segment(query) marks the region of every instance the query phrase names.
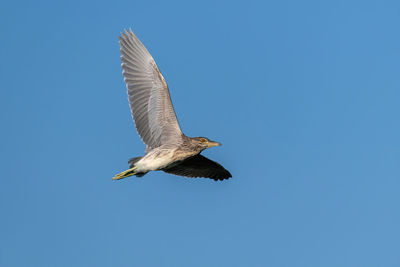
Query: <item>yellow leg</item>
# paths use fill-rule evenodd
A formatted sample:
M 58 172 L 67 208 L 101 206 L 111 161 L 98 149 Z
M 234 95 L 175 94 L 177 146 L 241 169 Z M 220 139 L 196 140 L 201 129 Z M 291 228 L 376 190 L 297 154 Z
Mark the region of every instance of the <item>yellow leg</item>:
M 125 178 L 136 174 L 134 171 L 137 167 L 133 167 L 133 168 L 127 170 L 116 175 L 111 179 L 116 180 L 117 180 Z

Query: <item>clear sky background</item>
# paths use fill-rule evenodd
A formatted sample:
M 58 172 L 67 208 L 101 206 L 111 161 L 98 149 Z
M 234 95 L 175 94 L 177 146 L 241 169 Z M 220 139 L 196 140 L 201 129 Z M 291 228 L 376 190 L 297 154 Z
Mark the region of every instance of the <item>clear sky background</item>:
M 0 230 L 0 266 L 288 266 L 386 266 L 400 266 L 400 120 L 400 1 L 394 1 L 191 1 L 3 1 L 0 5 L 0 125 L 1 129 Z M 118 36 L 124 27 L 131 27 L 151 52 L 169 85 L 174 105 L 184 133 L 190 136 L 205 136 L 224 145 L 202 153 L 222 164 L 234 174 L 232 179 L 222 182 L 205 179 L 189 179 L 158 172 L 149 173 L 141 179 L 133 177 L 119 181 L 111 181 L 113 175 L 126 169 L 129 157 L 144 155 L 144 149 L 132 122 L 120 66 Z

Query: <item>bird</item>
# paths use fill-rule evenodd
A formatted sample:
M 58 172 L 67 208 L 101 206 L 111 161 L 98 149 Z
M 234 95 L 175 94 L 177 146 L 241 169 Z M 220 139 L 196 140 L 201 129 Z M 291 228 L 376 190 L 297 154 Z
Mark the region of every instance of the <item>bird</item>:
M 117 180 L 131 176 L 141 177 L 150 171 L 163 171 L 170 174 L 193 178 L 202 177 L 212 179 L 216 181 L 228 179 L 232 177 L 231 173 L 218 163 L 200 155 L 203 150 L 222 145 L 218 142 L 212 141 L 205 137 L 187 137 L 182 131 L 177 119 L 170 95 L 168 86 L 156 63 L 146 48 L 131 29 L 124 29 L 119 38 L 122 71 L 127 91 L 131 112 L 138 134 L 146 146 L 145 155 L 141 157 L 134 157 L 129 160 L 129 169 L 114 176 L 112 180 Z

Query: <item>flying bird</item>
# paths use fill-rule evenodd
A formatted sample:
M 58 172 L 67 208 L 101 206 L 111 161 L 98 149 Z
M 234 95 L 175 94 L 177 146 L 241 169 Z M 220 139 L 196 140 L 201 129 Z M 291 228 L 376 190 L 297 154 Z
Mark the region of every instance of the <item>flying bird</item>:
M 116 175 L 112 179 L 117 180 L 135 175 L 140 177 L 151 171 L 161 170 L 167 173 L 189 177 L 203 177 L 218 180 L 223 180 L 232 177 L 229 171 L 219 164 L 199 154 L 205 149 L 222 145 L 205 137 L 189 137 L 183 134 L 179 124 L 172 104 L 168 87 L 164 78 L 151 55 L 142 43 L 131 30 L 123 32 L 119 38 L 123 74 L 126 85 L 132 116 L 134 120 L 138 134 L 146 145 L 145 155 L 141 157 L 136 157 L 129 160 L 129 169 Z

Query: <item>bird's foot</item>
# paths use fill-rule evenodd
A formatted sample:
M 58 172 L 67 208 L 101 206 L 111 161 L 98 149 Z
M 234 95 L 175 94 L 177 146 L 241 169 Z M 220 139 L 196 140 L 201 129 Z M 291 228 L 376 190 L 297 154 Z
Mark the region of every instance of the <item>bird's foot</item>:
M 132 168 L 131 168 L 114 176 L 112 179 L 115 180 L 117 180 L 125 178 L 136 174 L 134 170 L 138 167 L 134 167 Z

